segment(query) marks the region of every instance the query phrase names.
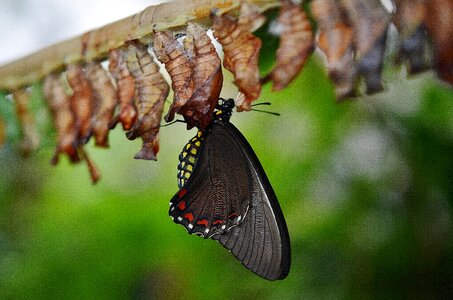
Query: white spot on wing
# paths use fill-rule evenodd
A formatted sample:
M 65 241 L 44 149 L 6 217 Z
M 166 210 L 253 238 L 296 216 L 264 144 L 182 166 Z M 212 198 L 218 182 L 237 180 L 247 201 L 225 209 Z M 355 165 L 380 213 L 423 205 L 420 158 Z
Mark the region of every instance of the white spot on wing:
M 180 215 L 177 219 L 177 220 L 181 222 L 183 219 Z
M 194 225 L 193 227 L 193 224 L 188 224 L 188 228 L 191 229 L 193 229 Z
M 226 227 L 226 225 L 223 225 L 221 228 L 223 231 Z

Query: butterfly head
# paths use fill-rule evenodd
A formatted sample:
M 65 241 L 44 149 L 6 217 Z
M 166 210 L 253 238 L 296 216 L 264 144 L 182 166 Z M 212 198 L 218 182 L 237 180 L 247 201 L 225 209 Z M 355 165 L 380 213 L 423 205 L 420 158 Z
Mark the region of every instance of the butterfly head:
M 215 108 L 214 115 L 213 117 L 214 121 L 219 120 L 228 122 L 232 114 L 232 111 L 235 106 L 235 103 L 233 99 L 227 99 L 219 98 L 218 103 Z

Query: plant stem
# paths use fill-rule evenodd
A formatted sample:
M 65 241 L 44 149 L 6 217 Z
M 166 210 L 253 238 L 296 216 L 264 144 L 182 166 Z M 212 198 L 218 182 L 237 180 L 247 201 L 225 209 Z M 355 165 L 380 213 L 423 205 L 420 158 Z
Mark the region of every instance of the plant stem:
M 92 61 L 105 59 L 110 50 L 120 47 L 129 41 L 139 39 L 148 44 L 152 39 L 153 31 L 170 30 L 176 31 L 183 30 L 188 20 L 194 20 L 209 25 L 209 16 L 212 9 L 218 9 L 222 13 L 237 9 L 241 1 L 237 0 L 174 0 L 174 1 L 148 7 L 136 14 L 88 32 L 74 38 L 55 44 L 22 58 L 0 67 L 0 90 L 12 91 L 27 86 L 40 80 L 49 73 L 64 70 L 66 65 L 71 64 L 84 63 Z M 280 5 L 278 0 L 247 0 L 259 7 L 263 11 Z

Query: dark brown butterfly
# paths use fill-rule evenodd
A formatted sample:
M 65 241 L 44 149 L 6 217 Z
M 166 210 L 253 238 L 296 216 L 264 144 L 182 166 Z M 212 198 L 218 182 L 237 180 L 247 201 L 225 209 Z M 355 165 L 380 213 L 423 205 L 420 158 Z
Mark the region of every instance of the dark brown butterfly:
M 171 200 L 169 213 L 175 222 L 184 226 L 189 233 L 217 240 L 226 248 L 247 268 L 258 275 L 269 280 L 284 279 L 288 274 L 291 260 L 289 235 L 284 217 L 275 194 L 259 161 L 248 142 L 235 126 L 228 122 L 235 102 L 231 99 L 226 100 L 220 99 L 211 123 L 204 131 L 200 130 L 197 134 L 184 148 L 180 156 L 178 179 L 179 191 Z

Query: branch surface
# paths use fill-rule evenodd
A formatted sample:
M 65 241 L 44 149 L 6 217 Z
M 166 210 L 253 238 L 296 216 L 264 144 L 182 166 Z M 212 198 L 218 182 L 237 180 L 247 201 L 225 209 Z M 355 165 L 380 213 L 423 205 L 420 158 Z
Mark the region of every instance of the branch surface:
M 0 66 L 0 90 L 12 91 L 31 84 L 40 80 L 51 72 L 62 70 L 69 64 L 85 63 L 95 60 L 101 60 L 106 58 L 109 51 L 122 46 L 129 41 L 141 39 L 145 42 L 151 42 L 153 31 L 170 30 L 177 31 L 183 29 L 187 22 L 193 20 L 203 23 L 209 23 L 209 15 L 212 9 L 217 9 L 222 13 L 235 10 L 239 7 L 241 1 L 237 0 L 174 0 L 174 1 L 148 7 L 138 13 L 65 41 L 55 44 L 10 63 Z M 248 0 L 248 2 L 255 4 L 263 11 L 279 6 L 279 0 Z

